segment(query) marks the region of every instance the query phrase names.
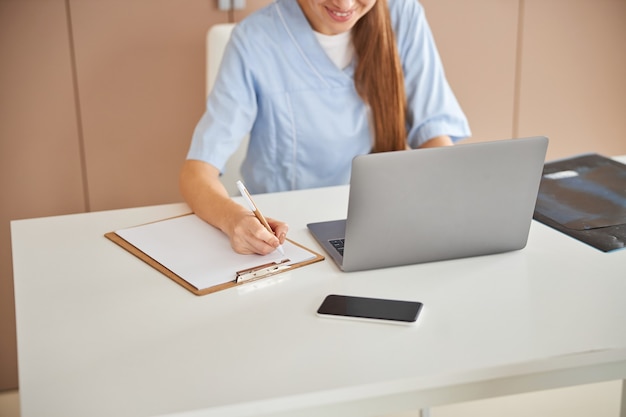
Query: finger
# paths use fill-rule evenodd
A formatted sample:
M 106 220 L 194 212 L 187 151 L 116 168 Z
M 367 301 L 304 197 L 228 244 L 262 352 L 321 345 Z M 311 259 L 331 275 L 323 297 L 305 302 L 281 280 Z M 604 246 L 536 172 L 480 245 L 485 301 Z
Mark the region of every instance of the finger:
M 277 244 L 278 240 L 276 237 L 272 237 L 276 243 L 276 246 L 272 243 L 267 242 L 254 238 L 250 239 L 246 239 L 238 238 L 231 240 L 231 246 L 237 253 L 246 254 L 256 254 L 265 255 L 273 252 L 276 248 Z
M 286 238 L 287 234 L 289 230 L 289 226 L 286 223 L 278 221 L 274 219 L 267 218 L 269 224 L 274 232 L 274 234 L 278 237 L 280 244 L 283 244 Z
M 257 221 L 255 221 L 252 226 L 253 230 L 248 229 L 243 233 L 237 234 L 231 245 L 238 253 L 254 253 L 264 255 L 271 253 L 278 247 L 280 243 L 278 238 L 264 227 Z
M 271 253 L 275 251 L 278 244 L 278 239 L 275 237 L 273 237 L 274 242 L 268 242 L 256 239 L 256 240 L 249 242 L 249 246 L 252 252 L 258 254 L 262 255 L 266 255 Z

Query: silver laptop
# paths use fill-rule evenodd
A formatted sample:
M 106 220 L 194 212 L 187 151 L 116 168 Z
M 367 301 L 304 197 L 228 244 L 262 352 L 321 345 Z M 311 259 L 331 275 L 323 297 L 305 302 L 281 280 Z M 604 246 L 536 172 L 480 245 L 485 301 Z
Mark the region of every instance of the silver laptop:
M 416 150 L 361 155 L 353 159 L 347 219 L 307 224 L 309 230 L 343 271 L 355 271 L 499 253 L 521 249 L 526 246 L 549 140 L 545 137 L 532 137 Z

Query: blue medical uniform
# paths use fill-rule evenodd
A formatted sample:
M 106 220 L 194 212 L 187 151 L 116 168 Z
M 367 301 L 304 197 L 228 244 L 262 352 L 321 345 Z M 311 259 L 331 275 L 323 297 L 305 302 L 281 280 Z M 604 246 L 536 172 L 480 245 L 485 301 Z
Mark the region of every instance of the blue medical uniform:
M 332 62 L 317 40 L 306 18 L 296 0 L 277 0 L 236 25 L 229 41 L 212 91 L 208 98 L 206 111 L 196 127 L 187 158 L 205 161 L 222 170 L 229 157 L 237 148 L 245 135 L 250 134 L 248 152 L 242 166 L 243 180 L 252 193 L 270 192 L 348 184 L 353 156 L 369 153 L 372 147 L 372 134 L 369 124 L 367 107 L 357 93 L 354 84 L 354 63 L 342 70 Z M 444 71 L 421 5 L 415 0 L 388 0 L 391 17 L 403 66 L 408 103 L 407 124 L 407 143 L 414 149 L 436 135 L 449 135 L 455 141 L 470 135 L 468 123 L 445 78 Z

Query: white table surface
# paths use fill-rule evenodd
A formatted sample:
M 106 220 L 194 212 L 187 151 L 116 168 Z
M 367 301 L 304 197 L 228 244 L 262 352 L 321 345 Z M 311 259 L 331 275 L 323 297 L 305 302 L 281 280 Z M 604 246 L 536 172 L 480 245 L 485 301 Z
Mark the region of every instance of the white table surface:
M 15 221 L 12 226 L 21 406 L 23 416 L 239 416 L 262 415 L 307 416 L 367 416 L 486 397 L 584 383 L 626 378 L 626 250 L 606 254 L 533 220 L 528 246 L 519 252 L 355 273 L 343 273 L 329 260 L 242 286 L 198 298 L 102 236 L 106 232 L 188 212 L 186 204 L 168 205 Z M 305 227 L 307 222 L 345 217 L 348 187 L 330 188 L 255 196 L 258 205 L 266 214 L 289 222 L 291 239 L 321 251 Z M 314 313 L 325 296 L 332 293 L 423 301 L 424 307 L 417 326 L 411 327 L 318 318 Z

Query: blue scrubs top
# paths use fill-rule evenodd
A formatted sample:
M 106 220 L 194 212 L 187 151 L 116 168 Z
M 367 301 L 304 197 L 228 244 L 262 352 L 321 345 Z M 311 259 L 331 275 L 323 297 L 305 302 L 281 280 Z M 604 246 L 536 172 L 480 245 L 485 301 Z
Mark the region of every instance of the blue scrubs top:
M 337 185 L 349 183 L 351 163 L 354 156 L 369 153 L 373 145 L 366 106 L 354 88 L 354 63 L 342 70 L 333 63 L 317 40 L 306 18 L 296 0 L 277 0 L 237 24 L 227 45 L 213 89 L 208 98 L 206 111 L 195 129 L 187 158 L 207 162 L 222 170 L 231 154 L 236 150 L 245 135 L 250 134 L 248 151 L 242 166 L 242 177 L 251 193 L 272 192 Z M 444 71 L 421 5 L 417 1 L 388 0 L 404 73 L 408 104 L 407 123 L 407 143 L 414 148 L 438 135 L 448 135 L 455 141 L 470 135 L 468 123 L 445 78 Z

